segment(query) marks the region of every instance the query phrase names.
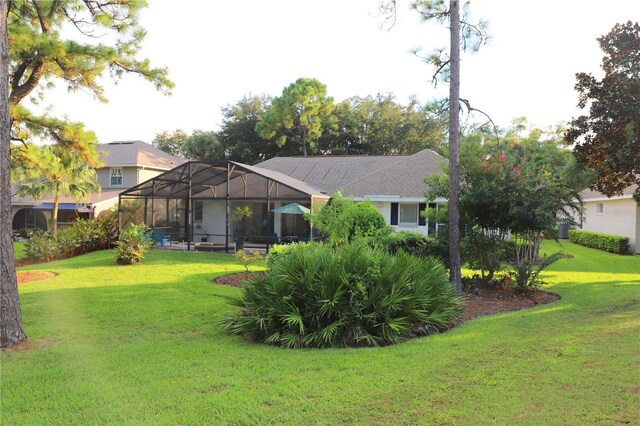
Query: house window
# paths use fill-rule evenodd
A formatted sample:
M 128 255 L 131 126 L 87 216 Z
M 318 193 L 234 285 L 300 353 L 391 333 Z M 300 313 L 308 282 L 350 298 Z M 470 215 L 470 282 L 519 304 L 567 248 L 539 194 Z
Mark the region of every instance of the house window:
M 604 204 L 602 203 L 597 203 L 597 215 L 603 215 L 604 211 Z
M 123 169 L 121 168 L 111 168 L 110 171 L 110 185 L 113 186 L 123 186 Z
M 418 204 L 399 204 L 399 219 L 400 224 L 418 225 Z
M 203 219 L 203 202 L 201 201 L 195 201 L 194 204 L 194 222 L 197 223 L 201 223 Z

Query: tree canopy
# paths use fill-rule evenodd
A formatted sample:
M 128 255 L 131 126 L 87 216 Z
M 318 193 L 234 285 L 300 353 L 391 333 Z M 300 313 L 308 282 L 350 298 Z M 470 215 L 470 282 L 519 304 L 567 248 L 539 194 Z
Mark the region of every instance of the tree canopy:
M 634 194 L 636 201 L 640 202 L 640 24 L 629 22 L 622 24 L 616 24 L 608 34 L 597 39 L 604 54 L 602 65 L 604 76 L 600 81 L 590 74 L 580 73 L 576 74 L 577 82 L 575 88 L 579 95 L 578 107 L 583 108 L 589 107 L 589 115 L 583 115 L 572 120 L 565 137 L 569 144 L 576 144 L 574 152 L 579 162 L 586 165 L 596 173 L 596 181 L 591 187 L 608 196 L 620 195 L 624 189 L 633 184 L 639 185 Z
M 307 157 L 309 148 L 314 148 L 324 129 L 333 127 L 335 119 L 332 113 L 334 107 L 333 98 L 327 96 L 327 90 L 325 85 L 316 79 L 300 78 L 283 90 L 282 95 L 274 99 L 265 114 L 256 126 L 257 132 L 264 138 L 277 138 L 278 145 L 282 146 L 288 142 L 300 146 L 302 155 Z
M 59 199 L 63 196 L 72 196 L 76 201 L 80 201 L 90 193 L 100 190 L 95 169 L 89 166 L 75 151 L 64 149 L 55 145 L 47 145 L 40 147 L 28 143 L 28 160 L 15 170 L 17 176 L 22 179 L 18 187 L 18 194 L 30 196 L 37 200 L 49 195 L 53 195 L 53 207 L 50 228 L 52 236 L 56 234 Z
M 61 83 L 70 91 L 86 90 L 102 103 L 107 101 L 100 79 L 106 74 L 117 80 L 126 74 L 136 74 L 151 82 L 157 89 L 168 93 L 173 86 L 167 75 L 167 68 L 153 68 L 148 59 L 139 59 L 138 54 L 146 33 L 138 21 L 138 13 L 147 3 L 140 0 L 121 0 L 117 1 L 97 0 L 88 1 L 74 0 L 17 0 L 9 2 L 8 19 L 9 54 L 9 105 L 12 124 L 12 139 L 26 141 L 36 137 L 54 141 L 63 147 L 75 150 L 88 162 L 94 162 L 98 159 L 95 150 L 96 136 L 81 123 L 54 117 L 47 113 L 40 113 L 48 89 Z M 111 40 L 110 44 L 103 43 L 102 40 Z M 29 101 L 30 107 L 25 106 L 25 100 Z
M 178 129 L 172 132 L 166 131 L 156 134 L 152 141 L 152 145 L 161 150 L 172 155 L 180 157 L 186 157 L 185 148 L 185 144 L 189 136 L 181 129 Z

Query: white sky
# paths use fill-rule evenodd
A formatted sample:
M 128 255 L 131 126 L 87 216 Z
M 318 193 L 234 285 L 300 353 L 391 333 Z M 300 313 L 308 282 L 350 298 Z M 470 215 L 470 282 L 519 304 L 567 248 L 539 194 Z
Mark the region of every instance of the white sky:
M 220 107 L 235 103 L 248 93 L 279 95 L 283 88 L 300 77 L 316 78 L 328 86 L 328 94 L 338 102 L 352 96 L 392 92 L 403 105 L 412 94 L 423 103 L 446 94 L 446 86 L 440 84 L 436 92 L 430 80 L 432 68 L 411 54 L 413 48 L 424 48 L 425 52 L 444 45 L 446 34 L 440 29 L 420 23 L 416 13 L 408 9 L 409 0 L 400 0 L 399 20 L 391 31 L 381 31 L 382 17 L 376 16 L 378 0 L 232 0 L 150 0 L 150 7 L 141 13 L 141 23 L 148 33 L 141 56 L 149 58 L 154 66 L 166 65 L 176 86 L 171 97 L 155 92 L 152 85 L 134 76 L 126 77 L 117 87 L 107 83 L 108 104 L 100 104 L 87 94 L 57 93 L 46 100 L 54 104 L 54 113 L 84 123 L 98 134 L 100 142 L 137 139 L 150 142 L 157 132 L 182 129 L 190 133 L 193 129 L 218 130 L 221 120 Z M 488 19 L 491 43 L 472 56 L 463 56 L 461 96 L 490 115 L 499 126 L 506 127 L 514 117 L 525 116 L 535 125 L 545 127 L 568 121 L 579 113 L 574 85 L 576 72 L 589 72 L 599 75 L 602 56 L 596 38 L 609 32 L 615 23 L 640 20 L 640 0 L 610 0 L 606 2 L 591 0 L 478 0 L 471 3 L 473 17 Z

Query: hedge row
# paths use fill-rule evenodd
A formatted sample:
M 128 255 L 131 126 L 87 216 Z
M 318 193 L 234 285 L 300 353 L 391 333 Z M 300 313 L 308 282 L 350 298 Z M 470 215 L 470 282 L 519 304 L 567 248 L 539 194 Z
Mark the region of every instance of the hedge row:
M 573 243 L 613 253 L 618 254 L 628 254 L 629 248 L 629 238 L 627 237 L 612 235 L 598 233 L 581 230 L 569 230 L 569 240 Z

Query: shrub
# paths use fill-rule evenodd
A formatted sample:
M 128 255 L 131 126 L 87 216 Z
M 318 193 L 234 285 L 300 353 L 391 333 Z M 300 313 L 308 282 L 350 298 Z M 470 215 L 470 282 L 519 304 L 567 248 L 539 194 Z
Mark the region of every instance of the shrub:
M 480 280 L 488 284 L 493 280 L 496 273 L 502 270 L 502 266 L 503 262 L 511 260 L 515 257 L 515 243 L 511 241 L 505 241 L 506 234 L 500 231 L 490 230 L 485 230 L 478 228 L 467 229 L 462 240 L 462 255 L 463 261 L 467 262 L 470 268 L 475 271 L 480 271 Z
M 329 241 L 332 245 L 339 245 L 348 243 L 359 237 L 368 237 L 375 238 L 389 234 L 393 230 L 386 223 L 384 217 L 369 201 L 355 202 L 351 199 L 342 197 L 340 193 L 336 193 L 332 197 L 331 201 L 321 209 L 319 213 L 311 216 L 311 220 L 316 230 L 321 234 L 327 237 Z
M 629 238 L 627 237 L 604 234 L 580 230 L 569 230 L 569 240 L 574 243 L 588 247 L 597 249 L 617 254 L 628 254 L 629 248 Z
M 277 244 L 270 248 L 268 254 L 267 261 L 270 266 L 274 262 L 279 258 L 286 255 L 291 252 L 294 247 L 299 244 L 307 244 L 305 243 L 294 243 L 290 244 Z
M 262 256 L 258 251 L 254 251 L 251 255 L 247 254 L 244 250 L 239 250 L 235 253 L 234 257 L 240 261 L 243 265 L 247 273 L 249 273 L 249 267 L 251 263 L 258 262 L 262 260 Z
M 566 253 L 557 252 L 549 256 L 545 256 L 535 261 L 528 259 L 517 261 L 512 264 L 515 280 L 510 283 L 516 291 L 527 292 L 538 289 L 544 282 L 539 278 L 539 274 L 546 268 L 560 259 L 567 257 Z
M 142 224 L 130 224 L 120 232 L 120 238 L 116 245 L 115 251 L 117 260 L 116 259 L 117 264 L 124 265 L 128 265 L 140 262 L 143 258 L 146 251 L 151 247 L 152 243 L 150 235 L 146 230 L 146 225 Z
M 72 226 L 68 228 L 58 230 L 55 237 L 55 241 L 57 242 L 59 250 L 62 257 L 70 257 L 75 255 L 79 253 L 79 248 L 84 242 L 84 235 L 78 232 L 78 230 Z
M 34 231 L 29 240 L 25 244 L 25 254 L 27 258 L 37 261 L 50 261 L 60 256 L 60 250 L 57 241 L 53 238 L 52 238 L 48 232 Z
M 419 257 L 423 257 L 428 255 L 430 239 L 426 236 L 417 232 L 403 231 L 391 233 L 379 241 L 392 254 L 396 254 L 400 251 Z
M 26 239 L 30 238 L 34 231 L 39 231 L 39 228 L 20 228 L 19 230 L 18 228 L 18 233 L 20 236 L 21 237 Z
M 446 272 L 441 262 L 433 258 L 420 259 L 401 252 L 394 256 L 382 250 L 369 247 L 360 241 L 335 248 L 321 243 L 298 244 L 292 247 L 287 255 L 278 257 L 271 264 L 271 270 L 264 275 L 247 281 L 241 296 L 233 302 L 243 310 L 236 315 L 223 320 L 226 329 L 233 333 L 243 335 L 264 343 L 289 347 L 317 347 L 372 346 L 386 345 L 444 330 L 452 326 L 462 315 L 462 302 L 448 281 Z

